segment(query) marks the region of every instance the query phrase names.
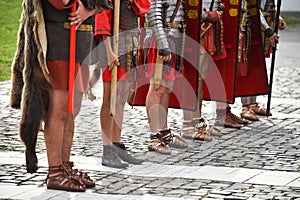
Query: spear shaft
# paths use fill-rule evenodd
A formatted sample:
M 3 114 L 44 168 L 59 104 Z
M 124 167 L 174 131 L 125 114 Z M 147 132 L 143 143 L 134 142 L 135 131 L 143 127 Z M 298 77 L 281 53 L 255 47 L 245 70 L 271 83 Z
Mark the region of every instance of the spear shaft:
M 267 110 L 267 117 L 270 113 L 270 108 L 271 98 L 272 90 L 273 80 L 275 64 L 275 59 L 276 55 L 277 45 L 275 41 L 275 45 L 272 49 L 272 55 L 271 62 L 270 75 L 269 82 L 268 93 Z M 281 0 L 277 0 L 277 8 L 275 22 L 275 26 L 274 31 L 277 35 L 278 32 L 279 24 L 280 11 L 281 5 Z
M 74 88 L 75 70 L 75 66 L 76 48 L 76 24 L 74 24 L 70 26 L 70 45 L 69 64 L 69 68 L 68 87 L 68 113 L 73 113 L 73 106 Z M 77 8 L 76 1 L 75 1 L 72 6 L 71 8 L 71 12 L 75 12 Z
M 118 38 L 119 31 L 119 27 L 120 9 L 120 0 L 114 0 L 114 15 L 113 20 L 114 24 L 113 31 L 113 49 L 115 54 L 118 55 L 118 51 L 119 37 Z M 110 109 L 110 115 L 113 116 L 115 115 L 116 111 L 116 106 L 117 88 L 117 66 L 114 64 L 112 68 L 111 90 Z

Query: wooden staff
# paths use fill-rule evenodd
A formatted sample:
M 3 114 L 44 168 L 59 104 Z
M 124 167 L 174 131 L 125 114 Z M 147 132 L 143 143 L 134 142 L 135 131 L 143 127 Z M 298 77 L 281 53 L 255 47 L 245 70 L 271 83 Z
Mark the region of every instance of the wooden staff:
M 74 87 L 75 69 L 76 48 L 76 24 L 74 24 L 70 26 L 70 47 L 69 62 L 69 66 L 68 93 L 68 113 L 73 113 L 73 105 Z M 71 12 L 75 12 L 77 8 L 76 1 L 75 1 L 71 8 Z
M 272 49 L 271 67 L 270 72 L 270 77 L 268 91 L 267 109 L 266 111 L 267 115 L 268 117 L 270 113 L 271 93 L 272 94 L 273 77 L 275 65 L 275 61 L 277 46 L 276 41 L 275 40 L 275 45 Z M 277 9 L 275 21 L 275 26 L 274 31 L 277 35 L 278 32 L 279 24 L 280 11 L 281 5 L 281 0 L 277 0 Z
M 114 34 L 113 41 L 113 49 L 115 54 L 118 55 L 118 51 L 119 37 L 118 38 L 119 31 L 119 27 L 120 9 L 120 0 L 114 0 L 114 11 L 113 20 L 114 24 L 113 29 L 113 36 Z M 117 66 L 114 64 L 112 68 L 111 90 L 110 109 L 110 115 L 113 116 L 115 115 L 116 111 L 116 105 L 117 87 Z
M 159 49 L 157 49 L 157 54 L 155 66 L 154 79 L 154 86 L 155 90 L 158 90 L 160 87 L 161 82 L 162 78 L 163 68 L 163 60 L 160 58 L 159 53 Z

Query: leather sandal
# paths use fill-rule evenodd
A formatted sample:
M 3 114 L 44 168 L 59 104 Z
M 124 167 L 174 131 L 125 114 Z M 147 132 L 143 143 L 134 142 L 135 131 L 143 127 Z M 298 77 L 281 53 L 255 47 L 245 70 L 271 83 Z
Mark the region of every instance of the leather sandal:
M 186 148 L 188 147 L 188 143 L 187 142 L 183 137 L 173 134 L 170 129 L 166 129 L 168 130 L 163 130 L 159 131 L 159 132 L 161 138 L 164 143 L 169 144 L 170 147 L 179 148 Z
M 221 135 L 221 130 L 220 130 L 216 128 L 212 125 L 207 125 L 204 119 L 205 118 L 194 118 L 194 121 L 199 123 L 196 126 L 196 127 L 203 126 L 204 129 L 206 126 L 206 132 L 209 133 L 210 136 L 216 136 L 220 137 Z
M 47 188 L 50 189 L 63 190 L 67 191 L 80 192 L 84 192 L 86 188 L 86 186 L 81 182 L 67 175 L 62 165 L 58 166 L 49 166 L 49 172 L 46 181 Z
M 79 180 L 85 184 L 86 188 L 96 187 L 95 186 L 95 181 L 93 181 L 87 173 L 80 171 L 77 169 L 73 169 L 74 165 L 74 163 L 70 161 L 66 162 L 63 162 L 64 169 L 65 169 L 67 174 L 70 176 L 74 177 L 74 178 Z
M 219 137 L 222 136 L 221 131 L 222 130 L 218 129 L 211 125 L 208 125 L 207 129 L 206 130 L 210 135 Z
M 188 120 L 190 121 L 185 121 L 183 122 L 183 126 L 181 132 L 181 136 L 184 138 L 188 139 L 192 139 L 194 137 L 192 137 L 195 131 L 195 125 L 193 120 Z
M 224 116 L 218 116 L 218 114 L 215 120 L 215 126 L 222 126 L 226 128 L 234 128 L 241 129 L 239 128 L 243 127 L 243 125 L 236 122 L 231 119 L 228 115 Z
M 193 139 L 193 135 L 195 131 L 195 128 L 193 127 L 185 127 L 187 128 L 182 128 L 181 136 L 184 138 L 189 139 Z
M 228 117 L 231 118 L 231 119 L 239 124 L 245 125 L 249 123 L 248 121 L 242 118 L 237 116 L 234 114 L 230 112 L 231 113 L 227 113 Z
M 255 121 L 259 121 L 259 117 L 257 115 L 254 111 L 250 110 L 249 105 L 244 105 L 242 108 L 242 112 L 240 114 L 242 118 L 244 118 L 248 120 Z
M 198 131 L 194 133 L 193 138 L 193 139 L 202 141 L 206 141 L 208 142 L 212 141 L 212 138 L 209 132 L 207 132 L 207 125 L 204 121 L 204 118 L 197 126 L 196 124 L 197 130 Z
M 150 142 L 148 144 L 148 150 L 151 151 L 155 151 L 162 154 L 171 154 L 171 151 L 168 144 L 166 144 L 163 140 L 162 142 L 161 136 L 158 132 L 157 134 L 151 135 L 150 136 Z
M 251 110 L 258 115 L 265 116 L 272 116 L 272 113 L 268 113 L 267 115 L 267 110 L 265 108 L 261 108 L 258 104 L 259 103 L 250 103 L 249 108 Z

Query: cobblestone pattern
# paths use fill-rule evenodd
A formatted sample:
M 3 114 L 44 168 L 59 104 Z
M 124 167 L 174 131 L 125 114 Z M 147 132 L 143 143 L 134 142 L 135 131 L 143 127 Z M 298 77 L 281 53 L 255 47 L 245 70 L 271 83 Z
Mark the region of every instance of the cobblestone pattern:
M 272 113 L 287 114 L 283 117 L 274 116 L 267 119 L 262 117 L 259 122 L 255 122 L 240 130 L 228 129 L 221 129 L 224 135 L 219 138 L 214 138 L 213 142 L 203 142 L 189 141 L 190 147 L 186 150 L 172 150 L 172 155 L 164 156 L 147 152 L 147 141 L 149 140 L 147 119 L 144 108 L 126 108 L 122 137 L 129 150 L 136 155 L 143 155 L 151 162 L 159 162 L 168 165 L 180 165 L 195 166 L 204 165 L 241 167 L 274 170 L 295 171 L 300 172 L 300 132 L 299 105 L 300 99 L 299 80 L 300 68 L 298 62 L 287 57 L 287 61 L 279 64 L 276 69 L 273 88 Z M 139 177 L 127 177 L 123 175 L 105 172 L 92 171 L 91 176 L 96 178 L 101 183 L 96 186 L 95 192 L 102 193 L 125 194 L 152 194 L 188 197 L 196 199 L 200 196 L 212 199 L 245 199 L 251 197 L 259 199 L 299 199 L 300 189 L 287 187 L 274 187 L 270 186 L 209 181 L 204 180 L 155 178 Z M 81 113 L 76 120 L 77 124 L 72 153 L 76 155 L 91 156 L 102 156 L 102 145 L 99 124 L 99 107 L 101 103 L 101 98 L 95 102 L 84 100 Z M 18 134 L 18 126 L 20 118 L 20 111 L 12 109 L 8 106 L 10 82 L 2 82 L 0 86 L 0 151 L 24 151 L 23 145 L 20 141 Z M 0 182 L 6 182 L 18 185 L 23 184 L 42 184 L 46 176 L 46 169 L 41 168 L 38 174 L 25 174 L 25 166 L 9 165 L 1 165 Z M 169 122 L 174 132 L 180 132 L 182 120 L 182 111 L 170 109 Z M 43 140 L 43 133 L 38 135 L 37 153 L 45 153 L 45 146 Z M 207 112 L 204 104 L 204 117 L 211 122 L 215 116 Z M 238 101 L 232 108 L 239 109 L 240 105 Z
M 278 200 L 284 199 L 293 200 L 300 199 L 300 188 L 293 187 L 273 186 L 239 183 L 225 182 L 206 180 L 179 178 L 160 178 L 150 177 L 130 176 L 111 172 L 89 171 L 89 175 L 97 181 L 96 187 L 88 190 L 94 193 L 104 194 L 129 195 L 145 195 L 147 194 L 170 197 L 183 197 L 189 199 L 200 199 L 205 197 L 207 199 L 236 199 L 240 200 L 249 199 L 271 199 Z M 8 183 L 20 186 L 23 185 L 36 185 L 41 187 L 45 187 L 44 181 L 47 174 L 47 169 L 41 166 L 38 173 L 23 175 L 25 166 L 13 165 L 0 165 L 2 171 L 0 174 L 0 183 Z
M 133 109 L 129 108 L 125 113 L 122 138 L 124 142 L 132 153 L 138 155 L 144 155 L 148 161 L 163 163 L 170 165 L 181 165 L 196 166 L 205 165 L 254 168 L 261 169 L 269 169 L 291 171 L 300 171 L 300 161 L 299 157 L 300 153 L 300 131 L 296 131 L 296 127 L 300 127 L 300 119 L 289 118 L 281 119 L 273 118 L 269 120 L 263 118 L 258 122 L 252 123 L 245 128 L 240 130 L 228 129 L 222 129 L 223 136 L 219 138 L 214 138 L 214 142 L 209 142 L 189 141 L 190 147 L 185 150 L 172 150 L 172 155 L 168 156 L 147 152 L 147 141 L 149 140 L 147 119 L 145 115 L 145 108 L 142 107 Z M 99 108 L 88 100 L 83 101 L 82 111 L 77 119 L 77 124 L 72 153 L 75 155 L 92 156 L 102 156 L 102 146 L 99 123 Z M 2 151 L 23 151 L 24 147 L 20 140 L 18 135 L 19 111 L 13 110 L 6 105 L 0 104 L 1 108 L 0 124 L 0 147 Z M 179 133 L 181 128 L 182 111 L 173 109 L 170 112 L 169 122 L 175 132 Z M 45 153 L 45 147 L 42 132 L 39 136 L 37 147 L 37 152 L 41 153 Z M 9 94 L 7 89 L 5 95 Z M 277 109 L 281 108 L 278 105 Z

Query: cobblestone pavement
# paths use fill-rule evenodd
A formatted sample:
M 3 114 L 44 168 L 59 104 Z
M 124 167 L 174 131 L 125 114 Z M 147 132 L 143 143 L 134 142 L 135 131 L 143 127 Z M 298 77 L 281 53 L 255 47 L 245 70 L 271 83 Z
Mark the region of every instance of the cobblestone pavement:
M 172 155 L 160 155 L 147 151 L 147 142 L 149 138 L 147 120 L 144 107 L 126 107 L 122 138 L 129 150 L 135 155 L 147 159 L 142 166 L 130 166 L 128 170 L 112 170 L 101 165 L 102 147 L 99 123 L 99 108 L 101 104 L 101 82 L 97 86 L 99 96 L 95 102 L 84 99 L 80 115 L 76 119 L 77 124 L 72 152 L 75 163 L 82 163 L 81 168 L 89 171 L 91 176 L 97 181 L 97 186 L 82 194 L 49 190 L 45 189 L 44 180 L 47 174 L 45 148 L 42 132 L 38 137 L 37 151 L 39 156 L 40 167 L 37 173 L 27 174 L 25 170 L 24 149 L 18 135 L 18 125 L 21 111 L 8 108 L 10 81 L 0 83 L 0 162 L 1 169 L 0 176 L 0 198 L 23 199 L 127 199 L 246 199 L 300 199 L 300 88 L 300 70 L 299 57 L 300 41 L 299 37 L 300 27 L 292 27 L 280 33 L 281 41 L 278 47 L 271 108 L 274 116 L 267 118 L 261 117 L 259 122 L 252 122 L 246 127 L 239 130 L 221 128 L 223 135 L 210 142 L 189 141 L 190 147 L 185 150 L 172 149 Z M 182 121 L 182 110 L 170 109 L 169 118 L 169 124 L 175 132 L 180 133 Z M 203 117 L 212 123 L 215 116 L 214 102 L 204 102 Z M 241 106 L 240 101 L 238 97 L 232 109 L 234 113 L 239 114 Z M 267 100 L 265 96 L 257 98 L 262 105 L 266 105 Z

